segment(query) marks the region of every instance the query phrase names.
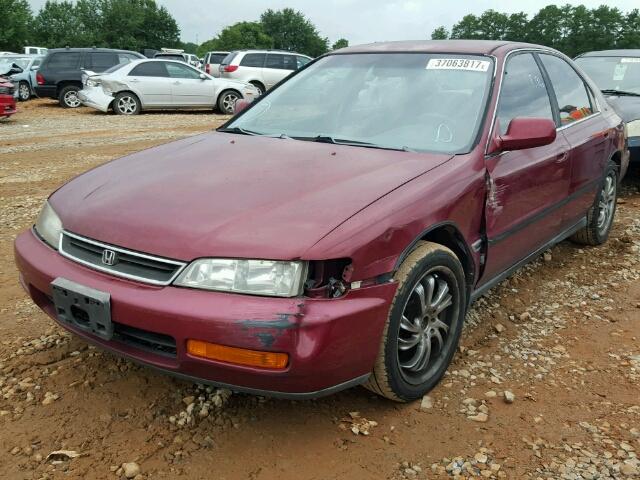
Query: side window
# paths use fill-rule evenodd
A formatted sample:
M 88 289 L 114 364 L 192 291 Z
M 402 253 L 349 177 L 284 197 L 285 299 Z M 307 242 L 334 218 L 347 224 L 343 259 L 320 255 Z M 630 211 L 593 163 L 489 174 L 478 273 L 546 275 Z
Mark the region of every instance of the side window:
M 199 79 L 200 74 L 193 69 L 181 64 L 175 63 L 166 63 L 166 68 L 170 78 L 195 79 Z
M 129 72 L 128 76 L 158 77 L 168 77 L 164 62 L 146 62 L 140 64 L 135 67 Z
M 240 66 L 253 67 L 263 67 L 265 61 L 266 53 L 250 53 L 245 55 L 240 62 Z
M 551 105 L 544 79 L 536 62 L 531 54 L 525 53 L 510 57 L 507 62 L 500 94 L 497 118 L 499 122 L 500 134 L 505 134 L 511 119 L 518 117 L 532 117 L 553 119 Z
M 119 63 L 117 54 L 106 52 L 94 52 L 89 54 L 88 62 L 85 62 L 88 64 L 87 67 L 95 71 L 100 72 L 105 70 Z
M 586 117 L 593 113 L 593 107 L 589 97 L 585 83 L 572 67 L 564 59 L 551 55 L 541 53 L 540 58 L 550 78 L 558 103 L 561 125 L 566 125 Z
M 293 55 L 282 55 L 284 68 L 286 70 L 290 70 L 292 71 L 297 69 L 297 61 L 295 56 Z
M 266 61 L 264 65 L 265 68 L 278 69 L 285 69 L 284 58 L 286 56 L 279 54 L 267 54 Z
M 77 67 L 80 60 L 81 54 L 78 52 L 60 52 L 52 55 L 48 62 L 47 67 L 53 69 L 73 69 Z
M 296 56 L 297 66 L 298 69 L 304 66 L 311 61 L 309 60 L 311 59 L 304 57 L 300 56 Z

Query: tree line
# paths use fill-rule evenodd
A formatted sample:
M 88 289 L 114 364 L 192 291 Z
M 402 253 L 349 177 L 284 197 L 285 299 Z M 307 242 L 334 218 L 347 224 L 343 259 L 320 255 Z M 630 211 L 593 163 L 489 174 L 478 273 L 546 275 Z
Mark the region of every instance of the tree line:
M 625 14 L 617 8 L 604 5 L 591 9 L 582 5 L 574 6 L 567 4 L 562 6 L 550 5 L 543 8 L 530 18 L 523 12 L 507 14 L 492 10 L 488 10 L 478 16 L 472 14 L 466 15 L 448 31 L 444 26 L 436 28 L 431 35 L 431 39 L 482 39 L 520 41 L 539 44 L 554 48 L 572 57 L 587 51 L 613 49 L 640 48 L 640 11 L 636 8 Z
M 295 51 L 315 57 L 327 52 L 330 48 L 329 38 L 321 36 L 314 24 L 300 12 L 287 7 L 278 11 L 266 10 L 257 21 L 240 22 L 226 27 L 215 37 L 199 45 L 181 42 L 179 28 L 175 20 L 165 7 L 156 5 L 155 0 L 107 0 L 47 1 L 36 14 L 32 11 L 27 0 L 0 0 L 0 17 L 3 23 L 0 33 L 0 50 L 20 52 L 25 45 L 32 45 L 50 48 L 65 47 L 104 47 L 141 51 L 145 49 L 182 48 L 189 53 L 196 53 L 201 56 L 208 51 L 217 50 L 229 51 L 246 48 L 269 48 Z M 330 47 L 334 49 L 348 46 L 347 39 L 340 39 Z

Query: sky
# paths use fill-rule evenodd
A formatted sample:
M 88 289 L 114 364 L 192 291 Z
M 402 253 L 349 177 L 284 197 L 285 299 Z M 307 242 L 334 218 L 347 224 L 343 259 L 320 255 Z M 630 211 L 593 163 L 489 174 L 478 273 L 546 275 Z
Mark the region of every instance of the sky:
M 347 38 L 351 45 L 380 41 L 421 39 L 430 38 L 431 32 L 442 24 L 448 29 L 465 15 L 471 13 L 478 15 L 489 8 L 507 13 L 522 11 L 531 15 L 548 4 L 583 4 L 592 9 L 604 3 L 611 7 L 616 7 L 625 12 L 638 7 L 638 0 L 587 0 L 577 1 L 559 0 L 555 2 L 540 0 L 497 1 L 493 0 L 448 0 L 435 2 L 426 0 L 211 0 L 156 0 L 158 4 L 164 5 L 177 21 L 182 33 L 182 41 L 201 43 L 217 35 L 225 26 L 241 21 L 256 21 L 264 10 L 270 8 L 275 10 L 290 7 L 303 12 L 316 26 L 322 36 L 328 37 L 331 43 L 340 38 Z M 36 13 L 46 0 L 30 0 L 31 7 Z

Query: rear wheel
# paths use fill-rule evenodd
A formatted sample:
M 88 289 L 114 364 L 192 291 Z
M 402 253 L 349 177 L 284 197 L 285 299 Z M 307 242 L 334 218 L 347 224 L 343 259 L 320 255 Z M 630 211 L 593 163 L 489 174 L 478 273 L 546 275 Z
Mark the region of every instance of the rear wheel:
M 459 260 L 451 250 L 438 244 L 423 241 L 404 261 L 395 275 L 398 286 L 384 330 L 379 354 L 372 373 L 365 387 L 380 395 L 396 401 L 406 402 L 420 398 L 440 381 L 453 357 L 458 344 L 466 311 L 465 275 Z
M 248 82 L 250 83 L 254 86 L 255 86 L 258 91 L 259 91 L 259 95 L 263 95 L 265 93 L 266 89 L 263 84 L 257 81 L 251 81 L 253 82 Z
M 136 115 L 140 113 L 141 107 L 140 101 L 136 95 L 132 93 L 128 92 L 123 92 L 118 94 L 117 94 L 113 102 L 113 109 L 116 114 L 121 115 Z
M 25 101 L 30 99 L 31 95 L 31 90 L 30 85 L 26 82 L 25 81 L 21 81 L 18 86 L 18 97 L 20 101 Z
M 587 225 L 572 236 L 571 240 L 580 244 L 593 246 L 602 244 L 608 239 L 612 226 L 616 211 L 617 197 L 618 175 L 617 165 L 610 161 L 605 171 L 605 176 L 593 205 L 587 213 Z
M 80 88 L 76 86 L 72 85 L 67 86 L 63 87 L 59 94 L 58 100 L 60 105 L 64 108 L 76 108 L 82 106 L 78 95 Z
M 235 103 L 242 98 L 239 92 L 232 90 L 226 90 L 221 93 L 218 98 L 217 103 L 218 108 L 222 113 L 229 114 L 234 114 Z

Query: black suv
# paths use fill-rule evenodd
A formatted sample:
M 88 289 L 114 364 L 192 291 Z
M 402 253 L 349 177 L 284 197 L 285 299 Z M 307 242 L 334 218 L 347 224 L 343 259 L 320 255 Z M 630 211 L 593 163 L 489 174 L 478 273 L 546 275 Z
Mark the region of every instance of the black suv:
M 36 94 L 40 97 L 47 97 L 58 99 L 61 106 L 67 108 L 75 108 L 81 105 L 77 95 L 78 91 L 82 89 L 81 72 L 84 69 L 99 73 L 119 64 L 145 58 L 142 54 L 131 51 L 97 48 L 65 48 L 63 49 L 50 49 L 41 64 L 36 76 Z

